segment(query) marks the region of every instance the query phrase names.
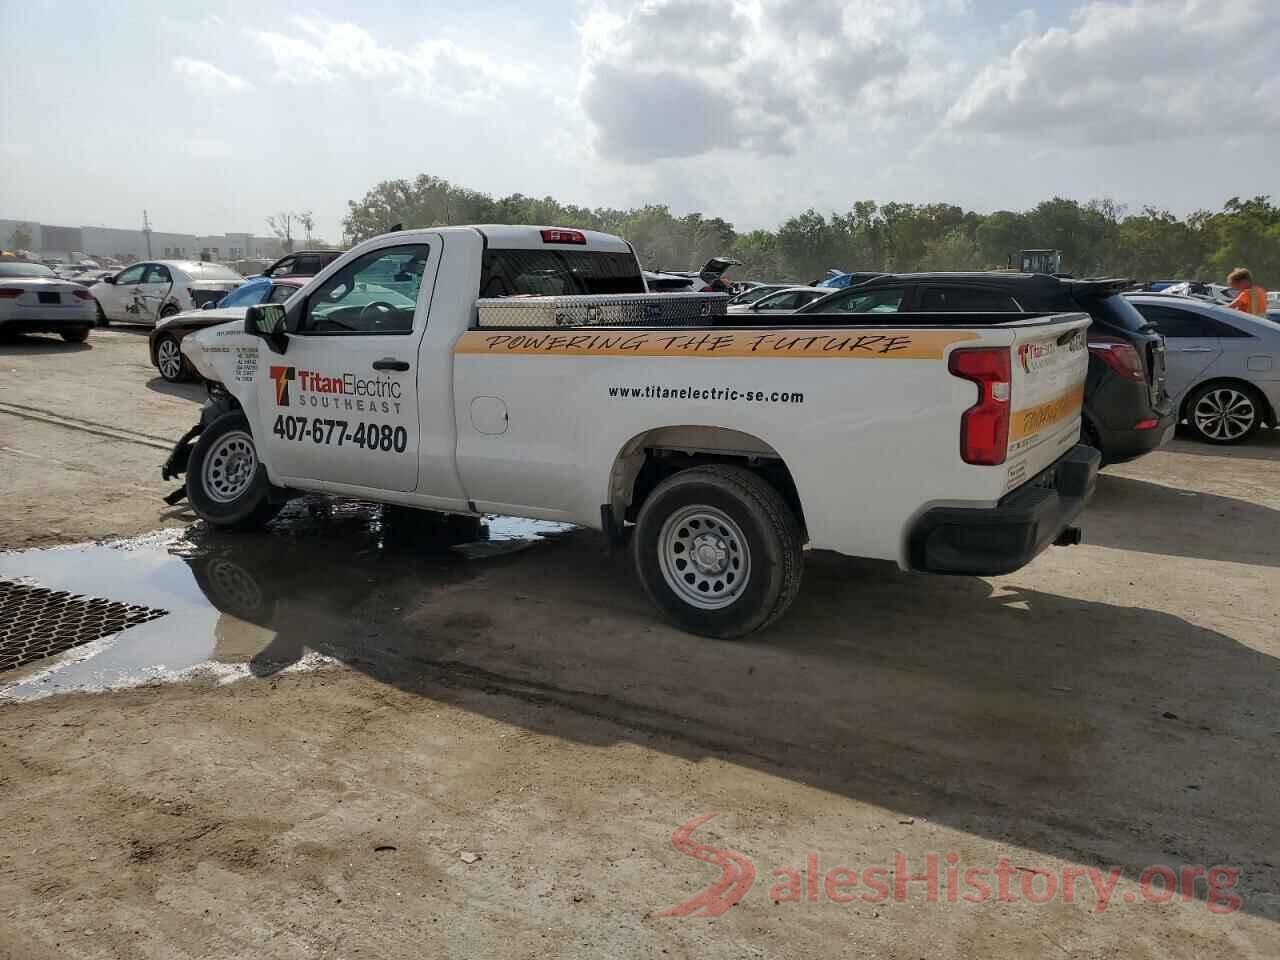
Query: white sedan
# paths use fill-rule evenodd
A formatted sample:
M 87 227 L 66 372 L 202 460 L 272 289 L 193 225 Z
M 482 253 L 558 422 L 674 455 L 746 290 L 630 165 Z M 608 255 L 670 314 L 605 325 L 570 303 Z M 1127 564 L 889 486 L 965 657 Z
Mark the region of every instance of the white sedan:
M 731 303 L 726 310 L 731 315 L 756 314 L 771 315 L 784 315 L 792 313 L 811 302 L 832 293 L 832 289 L 826 288 L 799 286 L 794 286 L 778 290 L 750 303 Z
M 98 322 L 104 324 L 115 321 L 150 325 L 184 310 L 201 308 L 205 302 L 216 302 L 244 282 L 244 278 L 230 267 L 214 263 L 166 260 L 136 263 L 93 285 L 89 291 L 98 304 Z
M 96 320 L 96 309 L 89 291 L 79 284 L 58 278 L 50 268 L 42 264 L 12 261 L 0 262 L 0 334 L 42 332 L 59 333 L 67 342 L 84 342 Z

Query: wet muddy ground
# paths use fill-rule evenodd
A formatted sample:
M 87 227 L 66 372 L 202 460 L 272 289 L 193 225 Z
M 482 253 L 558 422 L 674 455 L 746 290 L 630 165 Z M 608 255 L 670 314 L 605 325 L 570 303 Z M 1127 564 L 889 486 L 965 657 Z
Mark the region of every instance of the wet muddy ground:
M 113 423 L 141 435 L 176 436 L 194 419 L 197 398 L 152 389 L 136 334 L 95 331 L 89 351 L 0 347 L 0 403 L 53 410 L 41 420 L 0 409 L 0 468 L 9 484 L 0 531 L 0 579 L 166 612 L 162 616 L 0 675 L 0 957 L 820 956 L 1107 957 L 1275 956 L 1280 947 L 1280 821 L 1274 808 L 1280 763 L 1280 438 L 1224 452 L 1186 442 L 1105 474 L 1085 519 L 1087 545 L 1051 551 L 1017 574 L 995 579 L 912 577 L 888 565 L 813 554 L 793 613 L 772 631 L 732 645 L 688 636 L 658 623 L 625 564 L 589 534 L 499 524 L 471 553 L 424 541 L 412 523 L 365 504 L 300 501 L 265 534 L 220 536 L 157 502 L 154 472 L 164 452 L 102 434 Z M 1185 891 L 1163 896 L 1163 869 L 1190 878 Z

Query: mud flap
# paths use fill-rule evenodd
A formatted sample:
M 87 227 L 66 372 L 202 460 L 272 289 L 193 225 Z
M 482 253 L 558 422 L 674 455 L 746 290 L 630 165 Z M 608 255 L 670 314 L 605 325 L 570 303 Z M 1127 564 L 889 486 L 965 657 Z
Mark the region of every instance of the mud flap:
M 192 441 L 204 430 L 203 417 L 202 422 L 198 423 L 186 432 L 177 442 L 162 468 L 162 479 L 166 480 L 175 479 L 185 473 L 190 458 Z M 170 499 L 177 495 L 178 490 L 164 498 L 166 502 L 172 505 L 182 498 Z

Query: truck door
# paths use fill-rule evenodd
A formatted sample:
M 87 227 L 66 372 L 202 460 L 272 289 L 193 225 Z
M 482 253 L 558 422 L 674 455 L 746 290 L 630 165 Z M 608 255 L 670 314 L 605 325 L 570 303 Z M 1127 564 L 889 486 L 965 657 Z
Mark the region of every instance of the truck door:
M 420 379 L 418 352 L 426 327 L 442 247 L 440 234 L 417 235 L 413 243 L 389 244 L 365 253 L 326 279 L 308 295 L 289 334 L 285 355 L 262 351 L 256 378 L 260 409 L 265 415 L 257 442 L 266 445 L 272 469 L 282 477 L 409 493 L 418 485 L 421 435 L 420 391 L 435 396 L 438 384 Z M 422 415 L 453 420 L 451 401 L 439 409 L 429 404 Z

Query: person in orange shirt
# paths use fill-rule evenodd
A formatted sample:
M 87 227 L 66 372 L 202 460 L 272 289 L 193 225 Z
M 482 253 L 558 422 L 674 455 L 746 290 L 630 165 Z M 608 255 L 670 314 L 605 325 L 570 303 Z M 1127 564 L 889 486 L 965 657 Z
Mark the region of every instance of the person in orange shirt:
M 1257 316 L 1267 316 L 1268 295 L 1266 290 L 1253 282 L 1251 272 L 1245 268 L 1237 268 L 1230 273 L 1227 279 L 1228 285 L 1239 294 L 1229 305 L 1231 308 Z

